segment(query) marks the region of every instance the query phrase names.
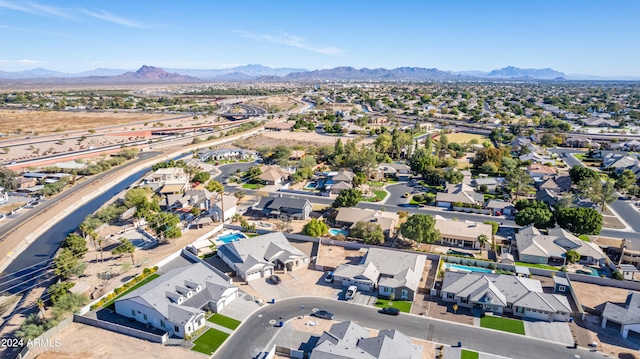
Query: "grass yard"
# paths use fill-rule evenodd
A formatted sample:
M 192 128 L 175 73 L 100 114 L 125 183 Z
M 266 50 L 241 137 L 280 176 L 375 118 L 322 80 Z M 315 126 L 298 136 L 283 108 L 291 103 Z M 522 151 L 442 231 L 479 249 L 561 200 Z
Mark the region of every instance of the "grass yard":
M 480 326 L 483 328 L 488 328 L 508 332 L 518 334 L 525 335 L 524 324 L 522 321 L 518 320 L 499 317 L 490 316 L 486 316 L 480 319 Z
M 412 305 L 412 302 L 408 301 L 394 301 L 382 299 L 378 299 L 375 304 L 375 307 L 380 308 L 390 307 L 394 307 L 401 311 L 402 312 L 409 313 Z
M 489 139 L 487 136 L 475 134 L 463 133 L 459 132 L 457 133 L 453 133 L 447 134 L 447 138 L 450 144 L 454 142 L 460 144 L 467 143 L 475 138 L 481 145 L 484 141 L 488 141 Z
M 376 190 L 375 192 L 374 190 L 375 196 L 373 197 L 371 197 L 363 199 L 363 201 L 370 202 L 377 202 L 382 201 L 386 196 L 387 194 L 388 193 L 383 190 Z
M 146 284 L 159 277 L 161 275 L 154 273 L 140 282 L 131 287 L 127 290 L 121 293 L 110 301 L 109 301 L 103 305 L 103 307 L 108 309 L 115 310 L 114 302 L 121 297 L 130 292 Z
M 479 353 L 477 352 L 472 351 L 463 349 L 461 352 L 461 359 L 478 359 L 479 357 Z
M 214 323 L 227 328 L 234 330 L 239 326 L 241 322 L 232 318 L 216 313 L 207 319 L 209 322 Z
M 544 269 L 548 270 L 552 270 L 556 271 L 560 269 L 557 267 L 552 266 L 544 264 L 537 264 L 520 262 L 516 262 L 515 265 L 523 266 L 528 267 Z
M 247 189 L 254 189 L 252 190 L 258 189 L 263 187 L 263 185 L 259 183 L 244 183 L 242 186 L 242 188 Z
M 207 355 L 210 355 L 217 350 L 217 349 L 229 336 L 229 334 L 219 331 L 215 329 L 211 328 L 206 331 L 199 337 L 192 342 L 196 345 L 190 349 Z
M 586 157 L 587 159 L 587 154 L 583 153 L 574 153 L 573 156 L 577 159 L 581 161 L 585 161 Z
M 587 235 L 581 235 L 577 237 L 584 241 L 587 242 L 591 242 Z

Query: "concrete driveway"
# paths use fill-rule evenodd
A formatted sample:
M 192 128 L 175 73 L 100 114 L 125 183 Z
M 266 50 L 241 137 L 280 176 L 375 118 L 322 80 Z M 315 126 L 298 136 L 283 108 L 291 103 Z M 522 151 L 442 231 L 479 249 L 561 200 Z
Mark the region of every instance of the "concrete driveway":
M 272 299 L 280 299 L 292 297 L 300 295 L 301 294 L 297 293 L 292 289 L 288 287 L 285 281 L 284 281 L 279 284 L 275 285 L 269 282 L 268 278 L 259 278 L 249 282 L 249 286 L 258 293 L 269 302 Z M 282 274 L 276 274 L 282 278 L 284 278 Z
M 404 198 L 403 196 L 406 192 L 411 194 L 415 189 L 409 185 L 408 182 L 402 182 L 400 183 L 386 186 L 385 189 L 390 194 L 384 203 L 390 205 L 395 205 L 407 203 L 410 201 L 410 198 Z
M 233 318 L 237 320 L 243 321 L 256 309 L 260 306 L 254 301 L 252 296 L 239 290 L 239 296 L 220 312 L 222 314 L 229 317 Z
M 574 341 L 572 334 L 569 327 L 568 323 L 564 322 L 553 322 L 539 321 L 523 320 L 526 335 L 533 337 L 558 343 L 568 345 L 573 345 Z

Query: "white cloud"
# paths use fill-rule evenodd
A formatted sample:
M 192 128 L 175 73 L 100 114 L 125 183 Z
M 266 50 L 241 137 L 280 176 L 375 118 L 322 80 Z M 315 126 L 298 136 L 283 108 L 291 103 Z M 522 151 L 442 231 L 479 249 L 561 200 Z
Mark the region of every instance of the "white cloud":
M 6 0 L 0 0 L 0 8 L 23 12 L 35 15 L 56 17 L 60 18 L 71 19 L 75 18 L 72 10 L 46 5 L 40 4 L 33 2 L 26 2 L 18 4 L 19 3 L 4 1 Z
M 86 14 L 93 17 L 109 22 L 128 27 L 143 28 L 147 26 L 133 20 L 122 17 L 103 10 L 93 11 L 85 10 L 81 10 Z
M 327 55 L 342 55 L 346 50 L 334 47 L 325 47 L 313 46 L 307 43 L 307 39 L 299 36 L 280 31 L 276 35 L 266 34 L 258 34 L 247 31 L 236 30 L 235 33 L 242 37 L 276 44 L 289 46 L 314 52 Z

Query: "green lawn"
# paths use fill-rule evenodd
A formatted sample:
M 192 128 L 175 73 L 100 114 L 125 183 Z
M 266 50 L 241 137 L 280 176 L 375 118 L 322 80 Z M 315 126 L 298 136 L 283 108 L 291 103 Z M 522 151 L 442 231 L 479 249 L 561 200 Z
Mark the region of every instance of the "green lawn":
M 584 241 L 587 242 L 591 242 L 587 235 L 581 235 L 577 237 Z
M 116 300 L 128 293 L 142 286 L 159 277 L 160 275 L 155 273 L 153 274 L 131 287 L 127 290 L 121 293 L 117 296 L 103 305 L 103 307 L 108 309 L 115 310 L 115 306 L 113 304 Z
M 387 194 L 388 193 L 383 190 L 376 190 L 375 192 L 374 190 L 375 196 L 373 197 L 371 197 L 363 199 L 363 201 L 370 202 L 377 202 L 382 201 L 386 196 Z
M 412 305 L 412 302 L 408 301 L 394 301 L 382 299 L 378 299 L 375 304 L 375 307 L 379 308 L 390 307 L 394 307 L 401 311 L 402 312 L 409 313 Z
M 223 315 L 216 313 L 207 319 L 209 322 L 214 323 L 227 328 L 234 330 L 239 326 L 241 322 L 232 318 L 227 317 Z
M 479 353 L 477 352 L 467 350 L 463 349 L 461 352 L 461 359 L 478 359 L 479 357 Z
M 528 267 L 544 269 L 557 271 L 560 268 L 552 266 L 544 264 L 537 264 L 520 262 L 516 262 L 515 265 L 523 266 Z
M 489 199 L 495 199 L 496 197 L 496 195 L 492 194 L 488 194 L 487 193 L 483 194 L 483 196 L 485 201 Z
M 577 153 L 573 154 L 574 157 L 581 161 L 584 161 L 586 159 L 587 155 L 583 153 Z
M 486 316 L 480 319 L 480 326 L 484 328 L 488 328 L 518 334 L 525 335 L 524 325 L 522 321 L 518 320 L 499 317 L 490 316 Z
M 219 331 L 215 329 L 209 329 L 199 337 L 193 341 L 195 345 L 191 350 L 203 353 L 209 355 L 213 353 L 229 336 L 229 334 Z
M 244 183 L 242 186 L 242 188 L 247 189 L 258 189 L 262 187 L 262 185 L 258 183 Z

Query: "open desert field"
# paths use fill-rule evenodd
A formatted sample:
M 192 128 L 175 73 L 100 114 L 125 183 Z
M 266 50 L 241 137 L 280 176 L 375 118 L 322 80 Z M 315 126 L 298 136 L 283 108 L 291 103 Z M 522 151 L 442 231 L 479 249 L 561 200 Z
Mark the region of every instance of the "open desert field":
M 34 131 L 40 135 L 57 132 L 77 130 L 86 130 L 108 126 L 120 125 L 139 122 L 160 120 L 171 117 L 176 117 L 176 115 L 165 115 L 142 113 L 114 112 L 73 112 L 51 111 L 4 110 L 0 110 L 0 133 L 13 133 L 18 130 L 22 130 L 22 132 Z
M 263 98 L 249 101 L 248 104 L 262 107 L 267 109 L 271 108 L 275 106 L 282 110 L 287 110 L 292 109 L 298 106 L 300 106 L 299 101 L 297 101 L 293 98 L 289 96 L 270 96 L 272 97 Z
M 489 140 L 489 138 L 483 135 L 464 133 L 449 133 L 451 134 L 447 134 L 448 141 L 462 144 L 463 143 L 467 143 L 473 139 L 476 139 L 480 144 L 484 142 L 485 140 Z
M 305 147 L 316 146 L 333 146 L 338 138 L 341 138 L 344 144 L 348 140 L 358 138 L 354 136 L 344 136 L 340 137 L 334 136 L 321 135 L 314 132 L 298 132 L 283 131 L 279 132 L 266 132 L 258 136 L 255 136 L 249 139 L 244 140 L 236 144 L 244 148 L 255 149 L 262 147 L 274 147 L 280 144 L 284 144 L 290 146 L 300 145 Z M 371 139 L 363 139 L 358 143 L 370 143 L 374 141 Z

